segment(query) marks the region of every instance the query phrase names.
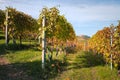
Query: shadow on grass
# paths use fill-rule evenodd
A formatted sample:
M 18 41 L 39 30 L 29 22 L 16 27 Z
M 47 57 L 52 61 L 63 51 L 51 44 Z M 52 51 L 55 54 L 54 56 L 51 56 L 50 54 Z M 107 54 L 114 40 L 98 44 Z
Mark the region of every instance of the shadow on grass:
M 1 30 L 0 28 L 0 40 L 2 39 L 6 39 L 5 38 L 4 34 Z
M 22 44 L 23 45 L 17 44 L 8 44 L 7 46 L 4 44 L 0 44 L 0 55 L 5 54 L 11 53 L 9 52 L 12 51 L 12 52 L 24 50 L 33 49 L 36 51 L 39 51 L 39 49 L 36 49 L 38 48 L 34 45 L 30 45 Z
M 100 65 L 104 65 L 105 64 L 103 56 L 99 54 L 95 54 L 92 52 L 81 52 L 83 53 L 79 53 L 79 55 L 77 55 L 75 59 L 74 59 L 72 63 L 69 64 L 68 62 L 68 66 L 72 66 L 67 69 L 72 69 L 85 68 L 92 67 Z
M 0 80 L 45 80 L 54 79 L 57 75 L 59 73 L 63 70 L 63 66 L 65 66 L 65 64 L 60 61 L 56 60 L 55 60 L 51 62 L 48 62 L 47 60 L 46 65 L 46 66 L 44 70 L 41 68 L 41 61 L 37 61 L 24 63 L 17 63 L 4 65 L 0 65 Z
M 6 53 L 6 50 L 5 47 L 6 49 L 5 44 L 0 44 L 0 55 Z
M 5 37 L 0 35 L 0 39 L 5 39 Z

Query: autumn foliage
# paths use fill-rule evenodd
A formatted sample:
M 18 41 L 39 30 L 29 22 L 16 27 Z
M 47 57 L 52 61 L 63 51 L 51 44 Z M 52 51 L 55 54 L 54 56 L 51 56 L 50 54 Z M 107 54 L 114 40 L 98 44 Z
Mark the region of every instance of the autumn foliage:
M 110 63 L 111 62 L 110 58 L 111 60 L 111 53 L 112 55 L 112 61 L 115 67 L 118 67 L 116 66 L 120 65 L 120 25 L 116 26 L 116 27 L 112 25 L 109 27 L 105 27 L 104 29 L 100 30 L 94 35 L 92 37 L 89 41 L 89 48 L 96 53 L 102 54 L 106 62 L 106 63 Z

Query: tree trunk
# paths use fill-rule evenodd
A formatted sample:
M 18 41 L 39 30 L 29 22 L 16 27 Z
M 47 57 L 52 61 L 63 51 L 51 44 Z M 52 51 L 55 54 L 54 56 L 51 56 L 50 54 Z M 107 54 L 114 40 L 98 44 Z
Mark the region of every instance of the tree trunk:
M 14 35 L 13 38 L 13 44 L 16 44 L 16 41 Z
M 9 44 L 10 39 L 8 35 L 7 38 L 7 44 Z
M 20 45 L 22 45 L 22 37 L 20 35 Z

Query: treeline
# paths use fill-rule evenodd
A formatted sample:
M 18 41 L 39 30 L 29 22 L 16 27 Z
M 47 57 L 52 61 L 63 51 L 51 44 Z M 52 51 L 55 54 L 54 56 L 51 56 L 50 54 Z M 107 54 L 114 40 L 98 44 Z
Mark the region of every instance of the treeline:
M 30 34 L 35 32 L 39 29 L 38 28 L 37 20 L 33 18 L 29 15 L 15 9 L 10 7 L 7 7 L 6 10 L 0 10 L 0 28 L 5 32 L 6 27 L 5 27 L 7 23 L 8 27 L 8 42 L 7 40 L 8 44 L 11 39 L 13 40 L 13 44 L 16 44 L 16 39 L 19 39 L 21 45 L 22 43 L 22 39 L 28 38 L 29 37 L 33 37 L 28 35 L 30 35 Z M 8 16 L 6 15 L 8 12 Z M 7 20 L 6 18 L 7 16 Z
M 56 42 L 66 42 L 68 40 L 74 40 L 76 35 L 75 34 L 73 27 L 67 20 L 63 15 L 60 15 L 60 11 L 55 7 L 51 8 L 43 8 L 43 9 L 40 13 L 40 15 L 38 19 L 35 19 L 29 15 L 20 11 L 16 10 L 15 8 L 7 7 L 6 10 L 0 10 L 0 27 L 5 33 L 5 27 L 6 29 L 5 25 L 8 24 L 8 42 L 12 39 L 14 44 L 16 44 L 16 39 L 19 39 L 21 45 L 22 43 L 22 39 L 37 39 L 39 36 L 41 39 L 42 33 L 42 29 L 43 31 L 42 24 L 42 19 L 44 14 L 46 18 L 46 24 L 44 29 L 46 34 L 46 39 L 49 43 L 49 41 Z M 6 22 L 6 12 L 8 9 L 8 22 Z
M 106 62 L 107 63 L 111 63 L 111 59 L 113 64 L 116 68 L 117 67 L 120 66 L 120 21 L 119 24 L 116 26 L 112 25 L 109 27 L 105 27 L 104 29 L 100 30 L 95 34 L 93 35 L 89 41 L 89 48 L 96 53 L 102 54 Z

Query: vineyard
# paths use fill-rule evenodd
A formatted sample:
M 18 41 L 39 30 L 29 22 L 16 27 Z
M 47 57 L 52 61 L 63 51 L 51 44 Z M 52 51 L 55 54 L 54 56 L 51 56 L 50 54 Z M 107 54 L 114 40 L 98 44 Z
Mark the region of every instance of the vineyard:
M 92 50 L 97 53 L 102 54 L 105 59 L 106 63 L 110 63 L 112 61 L 110 59 L 112 58 L 113 65 L 116 67 L 119 67 L 120 65 L 120 24 L 117 25 L 119 26 L 114 27 L 116 26 L 111 25 L 111 27 L 106 27 L 102 30 L 99 31 L 94 35 L 93 36 L 89 41 L 89 45 Z
M 7 7 L 6 10 L 0 10 L 0 80 L 120 80 L 120 75 L 119 70 L 120 72 L 120 23 L 116 26 L 112 25 L 109 27 L 105 27 L 104 29 L 100 30 L 95 34 L 91 37 L 85 36 L 76 36 L 75 32 L 71 23 L 67 21 L 67 20 L 64 15 L 61 15 L 59 10 L 55 7 L 49 8 L 44 7 L 40 13 L 40 14 L 38 19 L 34 19 L 29 15 L 20 11 L 16 10 L 15 8 Z M 44 67 L 42 66 L 43 62 L 43 52 L 45 53 L 44 56 Z M 43 41 L 44 43 L 44 48 L 43 45 Z

